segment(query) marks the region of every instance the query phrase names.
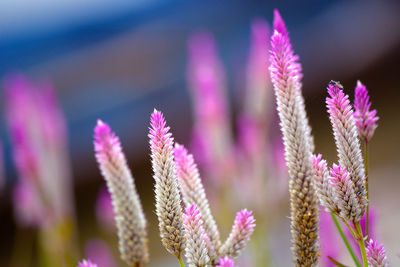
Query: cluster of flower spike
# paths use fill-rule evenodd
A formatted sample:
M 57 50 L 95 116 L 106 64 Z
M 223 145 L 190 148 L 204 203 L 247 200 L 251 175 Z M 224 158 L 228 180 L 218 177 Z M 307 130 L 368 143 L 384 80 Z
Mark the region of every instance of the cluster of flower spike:
M 219 233 L 208 203 L 198 170 L 193 158 L 182 145 L 176 144 L 174 148 L 173 138 L 161 112 L 155 110 L 151 116 L 151 125 L 149 134 L 152 162 L 155 184 L 156 211 L 159 222 L 161 241 L 168 252 L 174 255 L 181 261 L 181 257 L 184 251 L 189 266 L 194 267 L 217 265 L 222 266 L 234 266 L 232 259 L 238 256 L 245 246 L 254 230 L 255 222 L 251 212 L 244 210 L 238 212 L 231 232 L 225 243 L 221 244 Z M 148 262 L 146 221 L 134 183 L 119 141 L 108 125 L 99 120 L 95 130 L 94 142 L 97 161 L 107 184 L 112 200 L 118 232 L 121 258 L 130 266 L 140 266 Z M 181 195 L 186 208 L 183 214 Z M 82 262 L 81 266 L 85 266 L 90 263 Z

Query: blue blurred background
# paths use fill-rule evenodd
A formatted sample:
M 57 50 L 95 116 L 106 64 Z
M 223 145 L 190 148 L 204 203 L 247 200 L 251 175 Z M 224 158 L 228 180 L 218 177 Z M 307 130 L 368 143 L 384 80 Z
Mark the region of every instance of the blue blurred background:
M 147 135 L 149 116 L 155 107 L 163 111 L 176 139 L 185 144 L 189 142 L 192 115 L 190 99 L 186 83 L 187 39 L 194 31 L 207 29 L 215 36 L 223 62 L 227 69 L 231 108 L 234 115 L 239 102 L 238 92 L 244 84 L 244 70 L 248 53 L 251 21 L 258 16 L 272 22 L 273 9 L 278 8 L 287 24 L 295 50 L 300 56 L 304 72 L 304 92 L 308 111 L 316 140 L 316 149 L 335 161 L 334 145 L 325 109 L 326 85 L 331 79 L 340 80 L 350 95 L 358 78 L 368 86 L 375 109 L 380 117 L 379 125 L 371 147 L 371 168 L 372 198 L 381 216 L 379 228 L 393 264 L 399 263 L 400 235 L 396 227 L 400 221 L 398 188 L 399 183 L 400 143 L 399 81 L 400 75 L 400 1 L 207 1 L 117 0 L 53 1 L 1 0 L 0 5 L 0 79 L 17 70 L 35 79 L 48 78 L 52 80 L 67 118 L 78 212 L 83 218 L 93 216 L 84 212 L 93 206 L 98 186 L 102 181 L 93 156 L 92 134 L 97 118 L 102 118 L 118 133 L 138 181 L 138 189 L 147 196 L 148 215 L 153 210 L 152 183 Z M 0 265 L 6 264 L 15 228 L 13 221 L 9 189 L 13 186 L 15 177 L 10 154 L 9 139 L 1 118 L 1 136 L 5 145 L 7 187 L 0 197 L 0 233 L 1 237 Z

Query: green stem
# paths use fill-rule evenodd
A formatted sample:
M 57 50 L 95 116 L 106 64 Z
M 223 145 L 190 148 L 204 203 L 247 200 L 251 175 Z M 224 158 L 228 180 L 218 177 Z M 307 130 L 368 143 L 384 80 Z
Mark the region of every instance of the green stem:
M 358 222 L 354 224 L 359 235 L 359 238 L 357 238 L 357 241 L 359 245 L 362 256 L 363 261 L 363 265 L 364 267 L 368 267 L 368 263 L 367 258 L 365 246 L 364 239 L 361 227 L 360 222 Z
M 328 259 L 335 265 L 339 267 L 349 267 L 341 263 L 329 256 L 328 255 Z
M 368 151 L 368 142 L 366 141 L 364 141 L 365 148 L 364 153 L 365 153 L 364 158 L 365 171 L 366 181 L 366 190 L 367 202 L 366 227 L 366 236 L 369 237 L 369 199 L 369 191 L 368 172 Z
M 181 267 L 185 267 L 184 263 L 182 259 L 183 258 L 179 256 L 178 259 L 180 266 Z
M 332 218 L 339 233 L 342 238 L 342 239 L 352 258 L 357 267 L 361 267 L 361 266 L 350 244 L 341 227 L 339 222 L 338 221 L 336 217 L 333 213 L 330 213 Z

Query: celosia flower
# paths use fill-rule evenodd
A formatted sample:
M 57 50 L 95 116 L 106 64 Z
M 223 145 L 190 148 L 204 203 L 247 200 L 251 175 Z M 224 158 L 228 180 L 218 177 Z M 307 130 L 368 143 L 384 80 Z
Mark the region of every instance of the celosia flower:
M 231 258 L 235 258 L 235 257 L 239 256 L 240 252 L 245 248 L 247 242 L 249 241 L 250 237 L 254 230 L 255 224 L 255 220 L 253 216 L 251 211 L 244 209 L 237 213 L 230 235 L 222 246 L 220 250 L 221 256 L 227 256 Z
M 203 227 L 203 223 L 200 212 L 196 205 L 192 204 L 192 205 L 187 207 L 183 216 L 183 223 L 185 231 L 184 235 L 186 240 L 185 247 L 185 255 L 188 261 L 189 267 L 200 267 L 209 266 L 211 262 L 208 253 L 207 245 L 206 240 L 208 238 L 206 233 Z
M 274 28 L 274 33 L 271 38 L 270 64 L 270 69 L 271 78 L 274 88 L 277 101 L 277 106 L 285 149 L 285 156 L 290 178 L 289 187 L 291 203 L 291 228 L 294 257 L 294 262 L 296 266 L 314 266 L 318 261 L 318 218 L 319 208 L 315 185 L 313 181 L 312 162 L 313 141 L 304 106 L 304 102 L 301 92 L 301 68 L 298 62 L 298 57 L 294 55 L 285 26 L 277 11 L 275 11 Z
M 328 212 L 333 212 L 339 215 L 340 210 L 336 202 L 336 196 L 332 186 L 331 185 L 329 179 L 330 179 L 326 161 L 322 159 L 322 155 L 318 154 L 317 156 L 314 155 L 312 159 L 313 171 L 316 183 L 317 191 L 321 204 L 325 207 Z
M 338 82 L 331 81 L 328 86 L 328 92 L 330 96 L 326 98 L 327 107 L 334 134 L 340 165 L 346 168 L 350 175 L 350 178 L 355 187 L 354 189 L 357 199 L 359 212 L 356 216 L 359 220 L 364 213 L 367 204 L 365 183 L 366 184 L 365 170 L 363 160 L 361 154 L 361 150 L 356 125 L 354 120 L 353 113 L 348 96 L 343 93 L 343 88 Z
M 367 244 L 366 248 L 367 258 L 370 267 L 387 267 L 390 265 L 386 256 L 386 252 L 382 244 L 379 244 L 375 241 L 371 239 L 370 240 Z
M 154 110 L 151 116 L 151 126 L 149 134 L 151 152 L 153 175 L 155 182 L 156 208 L 156 212 L 159 222 L 159 228 L 162 243 L 168 252 L 179 258 L 184 248 L 183 234 L 181 201 L 178 182 L 177 178 L 173 152 L 173 139 L 165 120 L 161 112 Z
M 89 260 L 84 260 L 78 263 L 78 267 L 97 267 L 97 264 L 93 263 Z
M 335 190 L 337 196 L 336 201 L 338 206 L 340 210 L 340 216 L 345 219 L 351 222 L 359 222 L 364 213 L 364 211 L 357 198 L 356 192 L 355 192 L 352 180 L 350 178 L 350 174 L 346 170 L 346 168 L 339 165 L 334 164 L 330 171 L 330 180 Z
M 219 264 L 215 266 L 217 267 L 235 267 L 234 263 L 229 257 L 225 256 L 226 257 L 221 258 L 218 263 Z
M 355 93 L 354 106 L 355 110 L 354 115 L 355 121 L 358 131 L 360 138 L 367 142 L 371 139 L 377 126 L 377 122 L 379 118 L 376 114 L 376 110 L 370 110 L 371 104 L 366 86 L 359 81 L 357 81 L 357 85 L 355 88 Z
M 205 230 L 212 244 L 214 250 L 218 250 L 221 245 L 220 236 L 216 223 L 212 215 L 208 201 L 206 197 L 204 188 L 200 178 L 199 172 L 196 164 L 191 154 L 189 154 L 183 145 L 175 144 L 174 153 L 177 175 L 184 202 L 186 207 L 190 206 L 193 202 L 197 206 L 200 211 L 202 220 L 203 220 Z M 212 255 L 209 256 L 213 258 Z
M 85 254 L 86 258 L 91 259 L 96 259 L 96 263 L 101 267 L 103 266 L 106 267 L 117 267 L 117 265 L 114 258 L 111 250 L 109 246 L 103 241 L 99 239 L 91 239 L 86 243 L 85 248 Z
M 115 215 L 115 219 L 118 231 L 119 243 L 119 249 L 122 259 L 130 266 L 139 263 L 146 264 L 149 258 L 147 244 L 146 219 L 139 199 L 131 172 L 127 164 L 119 139 L 111 130 L 109 126 L 99 119 L 94 131 L 94 143 L 97 161 L 102 174 L 107 183 L 108 189 L 111 195 Z

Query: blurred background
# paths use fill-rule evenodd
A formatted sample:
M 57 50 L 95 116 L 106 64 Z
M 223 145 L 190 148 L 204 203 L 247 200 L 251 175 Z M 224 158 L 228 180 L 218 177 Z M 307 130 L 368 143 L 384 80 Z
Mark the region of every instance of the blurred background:
M 100 189 L 104 184 L 95 160 L 93 150 L 93 129 L 99 117 L 108 123 L 120 138 L 139 191 L 149 223 L 151 266 L 159 266 L 166 258 L 172 265 L 177 264 L 161 246 L 154 209 L 153 182 L 147 136 L 150 115 L 154 108 L 163 111 L 176 141 L 190 147 L 194 114 L 191 94 L 187 79 L 188 65 L 188 40 L 194 33 L 207 31 L 214 36 L 216 48 L 225 72 L 227 103 L 230 121 L 235 122 L 243 105 L 243 89 L 246 85 L 246 72 L 251 39 L 251 24 L 258 18 L 272 23 L 273 9 L 278 8 L 287 24 L 295 51 L 300 57 L 304 72 L 303 87 L 307 111 L 313 130 L 317 152 L 322 153 L 329 162 L 336 161 L 334 141 L 325 107 L 326 87 L 330 79 L 339 80 L 353 99 L 353 90 L 358 79 L 366 85 L 370 93 L 373 108 L 378 110 L 379 126 L 370 145 L 370 199 L 376 210 L 376 229 L 379 241 L 385 245 L 392 267 L 400 264 L 400 234 L 398 227 L 400 220 L 399 196 L 400 136 L 399 82 L 400 74 L 400 1 L 393 1 L 211 1 L 114 0 L 60 1 L 40 0 L 36 1 L 16 0 L 2 0 L 0 4 L 0 78 L 4 88 L 8 77 L 20 72 L 35 84 L 50 80 L 66 118 L 67 152 L 71 161 L 77 242 L 76 253 L 81 258 L 88 254 L 88 242 L 94 238 L 105 239 L 118 259 L 116 238 L 102 229 L 96 216 L 96 205 Z M 13 205 L 13 191 L 19 178 L 13 162 L 13 150 L 6 119 L 7 93 L 2 93 L 0 125 L 4 164 L 0 193 L 0 265 L 35 266 L 25 264 L 31 259 L 35 260 L 41 256 L 35 256 L 34 231 L 23 229 L 16 223 Z M 288 195 L 285 190 L 278 209 L 267 214 L 276 230 L 268 239 L 271 252 L 271 266 L 289 266 L 291 262 L 289 244 Z M 271 139 L 279 140 L 279 128 L 272 97 L 268 101 L 268 132 Z M 214 199 L 213 183 L 209 182 L 209 198 Z M 232 124 L 232 135 L 236 137 L 236 126 Z M 22 247 L 26 254 L 14 254 Z M 229 224 L 223 231 L 225 237 L 230 229 Z M 343 261 L 351 264 L 351 260 L 343 256 Z M 234 210 L 246 207 L 238 205 Z

